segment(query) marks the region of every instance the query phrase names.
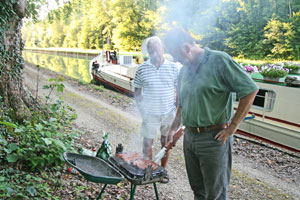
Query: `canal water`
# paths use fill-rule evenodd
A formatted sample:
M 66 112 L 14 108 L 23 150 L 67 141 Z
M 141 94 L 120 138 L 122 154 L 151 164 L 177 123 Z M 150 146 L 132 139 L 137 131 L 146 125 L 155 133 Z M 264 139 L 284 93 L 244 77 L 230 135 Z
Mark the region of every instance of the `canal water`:
M 89 63 L 91 58 L 85 57 L 78 57 L 74 56 L 72 57 L 57 55 L 52 55 L 40 53 L 36 53 L 28 51 L 24 51 L 23 53 L 23 57 L 26 61 L 35 65 L 39 65 L 44 68 L 46 68 L 59 73 L 73 78 L 82 81 L 86 82 L 90 82 L 92 78 L 91 78 L 89 70 Z

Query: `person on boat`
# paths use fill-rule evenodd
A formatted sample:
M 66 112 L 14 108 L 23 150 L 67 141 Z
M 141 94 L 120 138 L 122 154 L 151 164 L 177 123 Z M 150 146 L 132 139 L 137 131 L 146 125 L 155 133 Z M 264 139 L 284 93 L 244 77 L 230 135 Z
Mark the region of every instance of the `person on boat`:
M 161 133 L 161 145 L 165 146 L 168 138 L 167 137 L 168 131 L 176 113 L 176 89 L 178 77 L 178 67 L 176 64 L 165 59 L 163 55 L 164 52 L 163 45 L 159 37 L 153 36 L 145 40 L 144 44 L 149 55 L 149 59 L 142 63 L 138 68 L 134 79 L 135 95 L 136 103 L 142 118 L 142 124 L 140 130 L 140 132 L 143 137 L 143 155 L 151 159 L 152 159 L 152 148 L 153 142 L 159 132 Z M 166 167 L 168 156 L 167 156 L 162 159 L 161 163 L 162 167 Z
M 200 48 L 190 34 L 182 29 L 177 28 L 169 31 L 165 36 L 165 43 L 167 52 L 171 54 L 175 60 L 183 64 L 178 77 L 178 106 L 176 116 L 169 132 L 169 136 L 173 135 L 182 123 L 185 126 L 183 148 L 186 166 L 189 182 L 194 194 L 194 199 L 228 199 L 227 195 L 228 187 L 231 175 L 232 157 L 232 149 L 233 135 L 248 112 L 258 91 L 258 87 L 254 82 L 244 71 L 227 53 L 206 48 Z M 233 92 L 240 100 L 235 115 L 233 111 Z

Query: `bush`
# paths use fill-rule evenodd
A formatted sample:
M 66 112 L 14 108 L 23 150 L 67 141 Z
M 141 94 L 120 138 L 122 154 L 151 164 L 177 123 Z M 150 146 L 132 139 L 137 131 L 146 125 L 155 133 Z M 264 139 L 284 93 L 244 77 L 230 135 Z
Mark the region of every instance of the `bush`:
M 1 108 L 4 108 L 4 112 L 0 116 L 0 129 L 4 131 L 0 131 L 0 161 L 3 163 L 13 163 L 23 168 L 27 168 L 33 170 L 41 170 L 47 167 L 58 166 L 62 166 L 63 162 L 62 153 L 66 151 L 74 151 L 74 139 L 77 135 L 72 132 L 72 126 L 71 122 L 76 118 L 76 114 L 61 98 L 52 103 L 46 103 L 39 112 L 33 113 L 31 119 L 20 123 L 15 123 L 8 119 L 7 109 L 5 109 L 4 103 L 0 101 Z M 57 90 L 62 92 L 63 90 L 62 84 L 57 84 L 56 80 L 50 79 L 55 82 L 55 83 L 45 88 L 53 89 L 53 85 L 58 85 Z M 49 100 L 49 96 L 45 99 Z
M 281 66 L 277 66 L 273 64 L 268 64 L 266 65 L 261 67 L 261 69 L 260 73 L 265 77 L 281 78 L 287 76 L 289 71 L 288 69 L 285 69 Z
M 284 64 L 284 68 L 288 69 L 290 71 L 294 70 L 298 70 L 300 68 L 300 64 L 289 62 L 285 63 Z

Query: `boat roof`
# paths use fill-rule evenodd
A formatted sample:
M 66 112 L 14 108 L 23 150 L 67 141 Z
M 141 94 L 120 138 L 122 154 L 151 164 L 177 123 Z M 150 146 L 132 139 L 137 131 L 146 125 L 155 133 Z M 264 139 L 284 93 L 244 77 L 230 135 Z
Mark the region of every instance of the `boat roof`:
M 265 81 L 263 76 L 258 72 L 255 72 L 257 73 L 254 73 L 251 75 L 252 79 L 256 82 L 260 82 L 265 83 L 277 85 L 286 86 L 285 82 L 284 82 L 286 77 L 282 78 L 281 78 L 279 82 L 269 82 Z M 298 80 L 300 80 L 300 74 L 288 74 L 288 76 L 297 77 Z

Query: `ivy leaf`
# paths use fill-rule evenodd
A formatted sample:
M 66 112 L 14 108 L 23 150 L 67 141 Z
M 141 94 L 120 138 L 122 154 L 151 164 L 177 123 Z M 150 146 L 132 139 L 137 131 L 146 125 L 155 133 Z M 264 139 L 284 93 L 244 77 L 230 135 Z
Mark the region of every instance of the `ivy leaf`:
M 14 193 L 16 191 L 9 187 L 5 188 L 7 189 L 7 194 L 10 195 Z
M 7 141 L 5 140 L 6 139 L 1 136 L 3 135 L 0 135 L 0 144 L 6 145 L 7 143 Z
M 32 186 L 27 186 L 26 190 L 30 193 L 31 196 L 34 196 L 36 192 L 36 189 Z
M 50 138 L 43 138 L 41 139 L 45 141 L 43 142 L 45 142 L 47 146 L 51 144 L 52 144 L 52 139 Z
M 40 123 L 36 125 L 36 130 L 39 131 L 40 131 L 44 128 L 43 125 L 41 125 Z
M 52 139 L 52 140 L 55 144 L 59 146 L 64 150 L 66 150 L 66 146 L 65 148 L 64 142 L 63 144 L 61 141 L 54 139 Z
M 19 133 L 23 132 L 23 129 L 19 128 L 17 128 L 13 131 L 16 133 Z
M 10 151 L 11 152 L 18 149 L 19 148 L 17 144 L 15 143 L 10 143 L 8 146 L 8 148 Z
M 14 154 L 13 155 L 9 155 L 6 157 L 7 161 L 12 163 L 17 161 L 18 160 L 18 156 Z
M 51 118 L 50 117 L 49 122 L 54 122 L 58 120 L 55 118 Z
M 0 124 L 6 125 L 6 126 L 14 128 L 18 128 L 16 127 L 18 126 L 12 123 L 0 121 Z

